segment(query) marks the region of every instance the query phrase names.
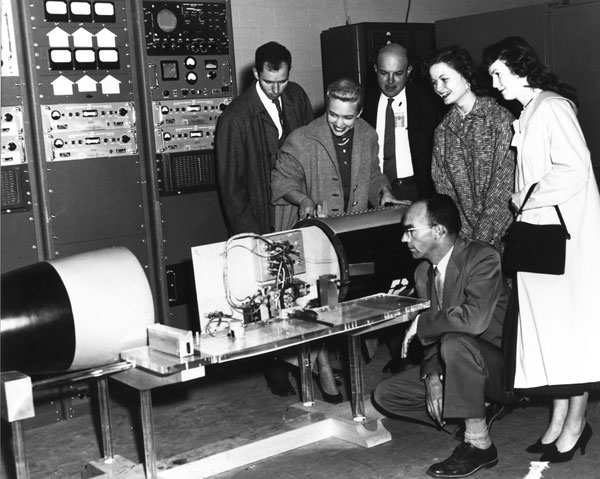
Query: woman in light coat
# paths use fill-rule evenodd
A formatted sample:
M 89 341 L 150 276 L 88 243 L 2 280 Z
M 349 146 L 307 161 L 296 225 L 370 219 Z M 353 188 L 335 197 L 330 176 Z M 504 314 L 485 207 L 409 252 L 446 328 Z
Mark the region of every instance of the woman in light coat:
M 540 461 L 563 462 L 570 460 L 579 448 L 583 454 L 592 431 L 585 419 L 589 390 L 600 387 L 600 349 L 597 343 L 600 336 L 600 315 L 597 302 L 600 281 L 600 196 L 591 165 L 590 154 L 577 119 L 575 104 L 564 95 L 573 97 L 574 90 L 560 82 L 539 59 L 529 44 L 521 37 L 510 37 L 484 49 L 484 61 L 493 80 L 493 84 L 507 100 L 517 99 L 523 106 L 522 114 L 514 123 L 513 145 L 517 148 L 516 192 L 511 196 L 515 209 L 520 207 L 529 188 L 538 183 L 525 205 L 521 220 L 535 224 L 559 224 L 554 205 L 559 206 L 571 238 L 567 241 L 565 274 L 557 275 L 518 272 L 512 289 L 518 292 L 519 319 L 517 328 L 514 387 L 529 394 L 542 393 L 553 397 L 553 409 L 548 427 L 538 441 L 527 448 L 528 452 L 542 453 Z

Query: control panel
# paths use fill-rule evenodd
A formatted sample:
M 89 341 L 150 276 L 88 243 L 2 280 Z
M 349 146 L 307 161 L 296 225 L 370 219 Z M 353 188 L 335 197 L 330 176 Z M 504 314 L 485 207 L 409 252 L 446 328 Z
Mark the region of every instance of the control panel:
M 47 161 L 55 161 L 114 156 L 132 155 L 137 153 L 136 122 L 134 105 L 130 102 L 115 102 L 117 103 L 41 105 L 41 110 L 45 136 L 45 147 Z
M 28 168 L 25 151 L 22 108 L 18 106 L 3 106 L 0 111 L 1 116 L 0 120 L 1 126 L 0 142 L 1 148 L 1 183 L 0 187 L 1 197 L 1 210 L 3 214 L 31 209 L 31 195 L 28 177 Z
M 214 154 L 216 125 L 221 112 L 231 103 L 235 89 L 234 80 L 233 52 L 227 2 L 216 0 L 205 2 L 164 1 L 143 1 L 144 30 L 147 56 L 146 62 L 154 130 L 154 143 L 158 166 L 159 192 L 161 196 L 177 195 L 216 189 L 216 176 Z
M 149 73 L 151 84 L 151 96 L 153 100 L 188 97 L 215 97 L 231 95 L 233 91 L 233 73 L 230 61 L 230 43 L 227 16 L 226 4 L 214 2 L 144 2 L 144 23 Z
M 157 153 L 196 150 L 213 149 L 216 124 L 219 116 L 231 101 L 231 98 L 213 98 L 209 99 L 177 100 L 168 100 L 153 102 L 153 117 L 155 128 L 155 140 Z
M 208 2 L 183 2 L 179 3 L 165 2 L 144 2 L 144 23 L 146 35 L 146 43 L 149 55 L 163 56 L 168 55 L 226 55 L 230 53 L 227 23 L 226 3 Z
M 11 107 L 1 107 L 1 133 L 0 137 L 1 149 L 1 166 L 21 164 L 25 163 L 24 143 L 23 132 L 23 120 L 21 107 L 17 106 Z
M 34 57 L 36 72 L 39 78 L 40 102 L 47 104 L 60 103 L 120 101 L 133 99 L 131 56 L 126 2 L 122 0 L 113 0 L 107 1 L 54 0 L 39 2 L 30 2 Z
M 15 35 L 13 19 L 12 4 L 7 0 L 2 0 L 0 10 L 1 14 L 0 37 L 1 41 L 0 58 L 0 72 L 2 77 L 17 77 L 19 74 L 19 65 L 16 48 Z

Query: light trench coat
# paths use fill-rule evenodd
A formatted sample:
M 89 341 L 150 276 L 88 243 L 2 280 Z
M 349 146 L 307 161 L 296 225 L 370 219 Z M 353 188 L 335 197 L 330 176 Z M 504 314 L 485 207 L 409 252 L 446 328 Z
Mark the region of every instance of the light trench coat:
M 574 105 L 562 96 L 551 92 L 541 92 L 524 109 L 519 119 L 514 122 L 515 133 L 512 144 L 517 148 L 516 192 L 512 198 L 517 208 L 521 205 L 530 186 L 538 181 L 537 187 L 525 205 L 522 220 L 533 224 L 559 224 L 553 204 L 559 206 L 572 239 L 567 241 L 565 275 L 551 275 L 519 272 L 517 276 L 520 313 L 516 351 L 515 388 L 530 388 L 549 385 L 574 384 L 600 381 L 600 195 L 591 165 L 590 154 L 578 122 Z

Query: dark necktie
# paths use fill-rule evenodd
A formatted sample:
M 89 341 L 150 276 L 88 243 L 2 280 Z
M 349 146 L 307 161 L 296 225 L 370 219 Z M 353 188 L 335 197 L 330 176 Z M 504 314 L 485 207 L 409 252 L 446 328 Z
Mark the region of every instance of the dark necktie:
M 391 183 L 397 179 L 396 159 L 395 150 L 395 117 L 392 105 L 393 99 L 388 97 L 388 103 L 386 108 L 385 117 L 384 143 L 383 150 L 383 172 Z
M 443 279 L 439 270 L 436 265 L 434 268 L 434 284 L 436 292 L 438 303 L 438 307 L 440 311 L 443 306 Z
M 282 134 L 280 140 L 281 144 L 283 142 L 289 133 L 286 120 L 279 101 L 279 97 L 278 99 L 272 100 L 275 105 L 277 109 L 282 129 Z

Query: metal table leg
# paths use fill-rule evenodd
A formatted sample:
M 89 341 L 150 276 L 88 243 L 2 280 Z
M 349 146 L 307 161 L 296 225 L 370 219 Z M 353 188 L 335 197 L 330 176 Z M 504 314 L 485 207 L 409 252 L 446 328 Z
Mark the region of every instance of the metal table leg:
M 363 393 L 364 389 L 363 376 L 363 371 L 361 355 L 361 337 L 358 335 L 348 335 L 348 342 L 349 366 L 351 388 L 351 403 L 352 413 L 354 421 L 361 422 L 366 420 Z
M 18 420 L 11 423 L 13 448 L 16 472 L 17 479 L 29 479 L 29 471 L 26 456 L 24 437 L 21 421 Z
M 103 450 L 102 452 L 105 461 L 111 463 L 114 459 L 114 454 L 112 436 L 112 429 L 108 390 L 108 380 L 106 376 L 103 376 L 96 379 L 101 426 Z
M 152 406 L 151 390 L 140 390 L 140 402 L 142 426 L 143 433 L 145 474 L 147 479 L 157 479 L 156 449 L 154 433 Z
M 308 342 L 300 346 L 298 350 L 298 357 L 300 373 L 301 387 L 302 388 L 301 395 L 302 402 L 306 406 L 310 406 L 314 405 L 314 397 L 310 351 L 310 346 Z

